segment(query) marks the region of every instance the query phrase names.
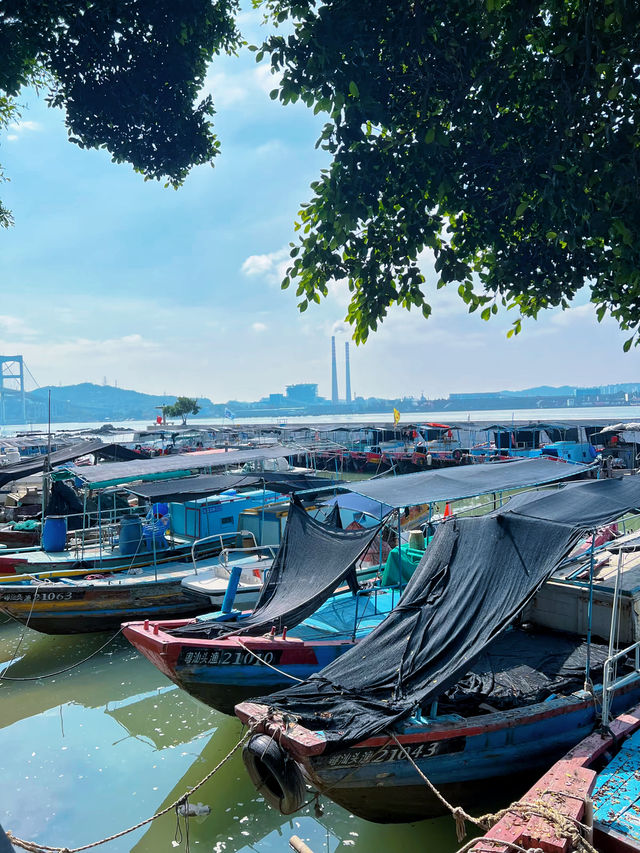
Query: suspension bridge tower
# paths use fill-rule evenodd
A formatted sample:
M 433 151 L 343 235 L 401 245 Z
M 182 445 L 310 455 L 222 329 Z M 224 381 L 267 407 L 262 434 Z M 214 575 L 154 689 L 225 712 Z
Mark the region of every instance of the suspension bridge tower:
M 26 403 L 24 377 L 24 364 L 22 355 L 14 355 L 8 356 L 0 355 L 0 420 L 1 424 L 6 424 L 6 405 L 8 398 L 18 398 L 22 413 L 22 421 L 26 424 Z

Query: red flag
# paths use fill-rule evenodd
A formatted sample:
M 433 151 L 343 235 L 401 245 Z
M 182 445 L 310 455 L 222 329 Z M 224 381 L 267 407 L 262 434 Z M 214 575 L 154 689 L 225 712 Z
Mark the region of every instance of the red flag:
M 449 502 L 447 502 L 445 507 L 444 514 L 444 518 L 450 517 L 452 515 L 452 511 Z

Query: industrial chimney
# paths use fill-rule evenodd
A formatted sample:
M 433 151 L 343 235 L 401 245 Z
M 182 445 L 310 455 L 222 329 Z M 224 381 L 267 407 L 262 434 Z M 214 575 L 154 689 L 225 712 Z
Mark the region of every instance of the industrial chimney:
M 335 405 L 339 403 L 337 374 L 336 354 L 335 345 L 335 336 L 332 336 L 331 340 L 332 356 L 332 403 Z
M 351 389 L 350 372 L 349 349 L 349 343 L 347 340 L 345 343 L 345 390 L 345 399 L 348 405 L 351 401 Z

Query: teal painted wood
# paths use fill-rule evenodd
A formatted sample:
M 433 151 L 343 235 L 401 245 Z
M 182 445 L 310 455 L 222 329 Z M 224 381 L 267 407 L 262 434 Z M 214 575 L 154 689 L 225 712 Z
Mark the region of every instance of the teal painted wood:
M 640 732 L 637 732 L 625 742 L 619 752 L 599 774 L 596 783 L 592 797 L 594 804 L 594 821 L 640 843 Z

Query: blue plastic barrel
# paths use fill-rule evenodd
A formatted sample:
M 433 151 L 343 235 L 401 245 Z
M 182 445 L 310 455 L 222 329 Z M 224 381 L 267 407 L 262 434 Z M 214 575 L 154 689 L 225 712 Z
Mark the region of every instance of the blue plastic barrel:
M 67 529 L 67 519 L 63 516 L 47 516 L 44 521 L 42 536 L 42 547 L 45 552 L 60 552 L 65 550 Z
M 122 555 L 130 555 L 134 554 L 139 550 L 142 539 L 142 523 L 140 518 L 136 516 L 126 516 L 120 520 L 119 550 Z

